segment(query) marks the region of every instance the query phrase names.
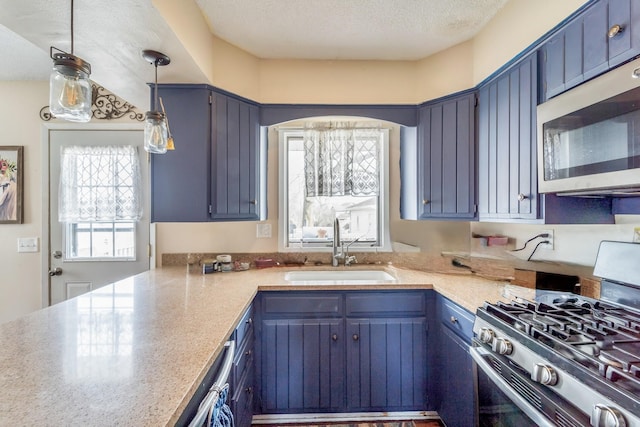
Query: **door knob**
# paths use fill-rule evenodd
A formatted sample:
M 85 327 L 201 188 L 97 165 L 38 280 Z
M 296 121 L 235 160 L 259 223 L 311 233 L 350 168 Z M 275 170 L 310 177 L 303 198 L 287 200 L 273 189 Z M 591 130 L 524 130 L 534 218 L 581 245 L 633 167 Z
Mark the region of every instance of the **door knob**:
M 48 273 L 50 277 L 56 276 L 60 276 L 62 273 L 62 268 L 58 267 L 55 268 L 51 269 L 50 269 Z

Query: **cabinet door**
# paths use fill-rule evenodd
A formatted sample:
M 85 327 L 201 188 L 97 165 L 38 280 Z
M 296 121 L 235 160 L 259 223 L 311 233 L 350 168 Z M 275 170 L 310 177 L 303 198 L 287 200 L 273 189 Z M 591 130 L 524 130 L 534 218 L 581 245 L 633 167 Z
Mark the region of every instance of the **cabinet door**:
M 595 4 L 589 9 L 585 13 L 583 17 L 579 18 L 582 22 L 583 38 L 583 80 L 588 80 L 608 70 L 608 41 L 606 33 L 608 28 L 607 9 L 607 1 L 600 1 Z
M 564 71 L 565 67 L 564 58 L 565 53 L 564 48 L 564 33 L 560 32 L 547 41 L 541 49 L 542 54 L 543 76 L 543 86 L 544 98 L 548 99 L 565 91 L 565 75 Z
M 536 157 L 537 62 L 536 55 L 532 54 L 514 67 L 482 87 L 479 96 L 479 114 L 478 151 L 479 215 L 481 220 L 510 219 L 522 219 L 529 220 L 538 218 L 538 206 Z
M 423 410 L 427 400 L 426 369 L 426 318 L 399 318 L 397 319 L 347 319 L 347 407 L 351 410 L 374 411 Z
M 210 141 L 210 115 L 209 90 L 202 87 L 160 87 L 159 89 L 159 96 L 163 99 L 172 134 L 175 141 L 176 149 L 161 155 L 151 155 L 151 197 L 152 211 L 151 217 L 153 222 L 194 222 L 209 221 L 209 163 Z
M 451 219 L 475 218 L 475 139 L 474 135 L 475 121 L 475 94 L 471 93 L 456 98 L 421 107 L 419 111 L 418 149 L 419 163 L 418 169 L 419 191 L 419 200 L 418 204 L 421 208 L 420 219 L 436 218 Z
M 640 54 L 640 2 L 636 0 L 609 0 L 608 5 L 608 21 L 609 35 L 614 27 L 618 26 L 623 30 L 609 38 L 609 67 L 611 68 L 624 62 Z
M 448 427 L 463 427 L 476 425 L 475 420 L 475 390 L 474 385 L 473 362 L 468 350 L 473 334 L 473 329 L 474 316 L 462 307 L 448 299 L 439 295 L 436 299 L 437 303 L 438 334 L 438 345 L 436 377 L 438 402 L 437 407 L 438 413 Z
M 212 117 L 213 125 L 211 162 L 212 166 L 211 205 L 211 219 L 216 220 L 260 220 L 260 203 L 267 202 L 259 197 L 260 191 L 260 135 L 258 106 L 212 91 L 213 102 Z
M 446 327 L 442 327 L 440 334 L 440 360 L 437 377 L 440 399 L 438 413 L 445 424 L 449 427 L 464 427 L 476 425 L 475 416 L 475 395 L 473 365 L 473 361 L 469 353 L 468 345 Z
M 287 320 L 262 320 L 262 371 L 261 375 L 262 413 L 290 413 L 339 411 L 344 409 L 344 323 L 342 319 L 291 319 Z

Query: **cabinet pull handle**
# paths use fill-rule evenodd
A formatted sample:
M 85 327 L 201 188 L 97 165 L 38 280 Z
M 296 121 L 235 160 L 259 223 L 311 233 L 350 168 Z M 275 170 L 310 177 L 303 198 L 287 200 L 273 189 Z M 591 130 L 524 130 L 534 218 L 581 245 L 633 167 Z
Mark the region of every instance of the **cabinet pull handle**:
M 424 204 L 422 205 L 426 205 L 430 203 L 430 200 L 428 199 L 423 199 L 422 203 Z
M 450 322 L 454 324 L 458 322 L 458 320 L 455 316 L 451 316 L 450 318 Z
M 337 341 L 338 339 L 338 335 L 334 333 L 335 334 L 332 334 L 331 338 L 333 341 Z
M 354 341 L 358 341 L 359 339 L 359 338 L 358 334 L 353 334 L 353 336 L 352 337 Z
M 607 34 L 608 38 L 610 39 L 620 34 L 624 31 L 624 26 L 618 25 L 620 24 L 614 24 L 609 30 Z
M 520 202 L 525 200 L 529 198 L 529 196 L 522 193 L 519 193 L 517 196 L 518 201 L 520 201 Z
M 258 202 L 254 199 L 255 200 L 250 200 L 249 203 L 253 205 L 256 205 L 257 203 Z

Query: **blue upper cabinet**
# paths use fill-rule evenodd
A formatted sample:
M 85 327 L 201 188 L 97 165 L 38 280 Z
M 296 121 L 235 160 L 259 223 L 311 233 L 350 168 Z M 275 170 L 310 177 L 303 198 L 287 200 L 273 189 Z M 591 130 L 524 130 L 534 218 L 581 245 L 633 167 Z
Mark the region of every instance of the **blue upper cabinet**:
M 261 171 L 266 168 L 261 168 L 261 149 L 259 115 L 259 109 L 257 105 L 242 101 L 220 93 L 212 92 L 212 115 L 213 119 L 211 165 L 213 179 L 211 183 L 211 216 L 213 220 L 263 220 L 260 213 L 266 201 L 260 197 Z
M 209 99 L 209 90 L 203 87 L 161 86 L 158 92 L 165 106 L 176 149 L 161 155 L 152 155 L 151 166 L 152 222 L 200 222 L 209 220 L 209 155 L 211 148 L 210 136 L 211 130 L 211 117 Z
M 582 83 L 640 54 L 640 0 L 601 0 L 596 2 L 581 14 L 561 28 L 556 34 L 546 41 L 541 49 L 542 93 L 542 100 L 546 100 Z
M 403 178 L 401 205 L 401 211 L 403 219 L 474 219 L 476 214 L 475 187 L 475 92 L 468 92 L 453 97 L 425 104 L 418 109 L 418 125 L 416 133 L 404 131 L 403 139 L 414 139 L 412 142 L 404 140 L 401 149 L 401 163 Z M 407 185 L 410 180 L 416 180 L 417 186 Z
M 537 191 L 536 152 L 537 63 L 537 57 L 534 52 L 494 79 L 482 85 L 479 91 L 478 124 L 478 207 L 480 220 L 534 220 L 539 218 L 539 197 Z
M 261 137 L 259 122 L 259 107 L 255 104 L 217 91 L 206 85 L 160 85 L 159 94 L 163 99 L 176 147 L 175 151 L 152 156 L 152 222 L 190 222 L 258 220 L 266 218 L 266 192 L 262 188 L 262 180 L 266 179 L 266 140 Z

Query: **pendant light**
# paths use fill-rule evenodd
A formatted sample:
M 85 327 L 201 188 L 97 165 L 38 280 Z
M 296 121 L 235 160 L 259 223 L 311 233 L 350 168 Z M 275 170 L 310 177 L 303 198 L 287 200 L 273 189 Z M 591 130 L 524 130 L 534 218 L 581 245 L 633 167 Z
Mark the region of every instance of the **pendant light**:
M 57 118 L 77 122 L 87 122 L 91 120 L 92 92 L 90 80 L 91 67 L 89 63 L 74 55 L 74 1 L 71 0 L 71 54 L 51 46 L 50 51 L 50 56 L 53 60 L 53 68 L 50 78 L 50 95 L 49 104 L 50 112 Z M 55 49 L 57 53 L 53 53 Z
M 169 134 L 168 131 L 166 116 L 163 112 L 158 110 L 158 87 L 157 70 L 158 66 L 164 66 L 170 64 L 170 58 L 162 53 L 152 50 L 144 50 L 142 53 L 143 58 L 154 65 L 155 69 L 155 76 L 152 111 L 147 111 L 144 130 L 144 147 L 147 152 L 159 154 L 166 153 Z

